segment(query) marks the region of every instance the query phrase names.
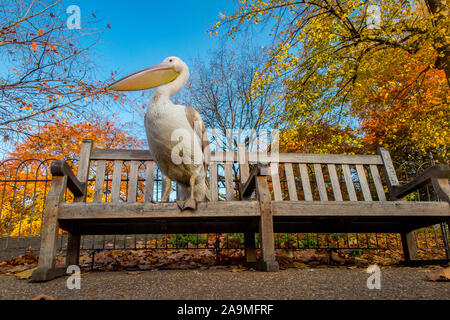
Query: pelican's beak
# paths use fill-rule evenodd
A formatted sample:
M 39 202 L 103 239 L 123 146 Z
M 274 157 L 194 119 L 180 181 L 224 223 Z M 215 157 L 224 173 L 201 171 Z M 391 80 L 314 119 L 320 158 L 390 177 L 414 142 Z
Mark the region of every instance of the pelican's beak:
M 122 91 L 132 91 L 143 90 L 157 87 L 172 81 L 178 77 L 179 73 L 175 71 L 173 65 L 164 62 L 154 66 L 137 72 L 130 75 L 119 80 L 107 87 L 107 90 Z

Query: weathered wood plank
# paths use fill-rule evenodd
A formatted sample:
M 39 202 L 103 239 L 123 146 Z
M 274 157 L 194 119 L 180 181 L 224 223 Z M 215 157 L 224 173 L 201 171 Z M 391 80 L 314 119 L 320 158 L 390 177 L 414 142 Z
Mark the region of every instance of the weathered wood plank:
M 74 202 L 85 202 L 87 194 L 87 184 L 89 176 L 90 161 L 90 157 L 92 152 L 93 145 L 93 141 L 88 139 L 83 141 L 80 150 L 79 163 L 78 167 L 77 176 L 78 181 L 83 184 L 83 195 L 74 197 Z M 79 254 L 81 238 L 80 234 L 75 234 L 69 233 L 68 238 L 67 250 L 66 261 L 66 266 L 73 265 L 79 265 Z M 68 182 L 69 186 L 70 186 L 69 180 Z
M 447 178 L 432 178 L 432 184 L 435 191 L 441 201 L 445 201 L 450 204 L 450 187 L 449 182 Z M 450 225 L 450 220 L 449 218 L 448 225 Z
M 384 163 L 379 155 L 342 155 L 312 154 L 280 153 L 275 156 L 269 154 L 252 152 L 246 152 L 246 157 L 250 162 L 257 161 L 267 163 L 271 162 L 275 159 L 279 159 L 278 162 L 304 163 L 339 164 L 364 164 L 369 165 L 371 164 L 380 165 Z M 122 160 L 151 161 L 153 159 L 149 150 L 113 150 L 93 149 L 91 155 L 91 160 Z M 237 152 L 211 152 L 211 156 L 210 161 L 213 162 L 239 161 L 239 156 Z
M 43 221 L 43 227 L 41 237 L 41 244 L 38 265 L 37 269 L 33 273 L 32 277 L 34 281 L 43 281 L 50 280 L 54 269 L 55 269 L 56 253 L 58 246 L 58 232 L 59 226 L 58 222 L 59 214 L 59 207 L 63 198 L 66 189 L 68 177 L 66 176 L 53 176 L 51 186 L 46 198 L 46 203 Z M 85 205 L 85 203 L 75 203 L 73 204 Z
M 67 186 L 74 195 L 75 199 L 83 199 L 86 189 L 85 183 L 83 183 L 76 178 L 72 170 L 67 162 L 63 160 L 54 160 L 51 164 L 50 168 L 52 176 L 67 176 L 68 178 Z M 79 200 L 77 201 L 83 201 Z
M 339 179 L 337 174 L 336 167 L 334 164 L 328 164 L 328 171 L 330 176 L 330 180 L 331 180 L 334 198 L 335 201 L 343 201 L 342 195 L 340 187 Z
M 423 173 L 419 174 L 411 181 L 400 186 L 393 186 L 392 196 L 399 198 L 401 198 L 405 196 L 423 186 L 429 183 L 434 179 L 443 179 L 444 182 L 448 181 L 450 177 L 450 167 L 441 163 L 426 169 Z M 445 201 L 446 196 L 440 198 Z M 449 183 L 444 183 L 444 186 L 447 185 Z
M 227 201 L 234 200 L 235 196 L 234 184 L 233 177 L 233 163 L 231 162 L 226 162 L 224 166 L 225 172 L 225 179 L 226 195 L 226 199 Z
M 102 202 L 103 196 L 103 190 L 105 177 L 106 161 L 102 160 L 97 161 L 96 178 L 94 190 L 94 197 L 93 201 L 96 202 Z
M 301 177 L 302 182 L 302 186 L 305 198 L 305 201 L 313 201 L 313 197 L 312 195 L 310 183 L 309 179 L 308 170 L 306 164 L 300 163 L 299 166 Z
M 137 200 L 137 192 L 138 182 L 137 184 L 138 176 L 138 171 L 140 163 L 139 161 L 131 161 L 129 170 L 128 181 L 128 194 L 127 201 L 130 202 L 136 202 Z
M 293 200 L 294 201 L 298 200 L 297 190 L 296 187 L 294 175 L 292 165 L 291 163 L 285 163 L 285 170 L 288 188 L 289 196 L 289 200 Z
M 123 161 L 121 160 L 115 160 L 114 163 L 112 180 L 111 193 L 111 202 L 119 202 L 120 198 L 120 192 L 122 169 Z
M 274 195 L 274 200 L 278 201 L 282 200 L 282 196 L 280 180 L 279 171 L 279 167 L 278 163 L 271 163 L 270 166 L 270 170 Z
M 128 161 L 132 160 L 139 161 L 152 161 L 153 159 L 149 150 L 118 150 L 110 149 L 112 150 L 97 149 L 93 149 L 91 153 L 91 160 L 119 160 Z
M 154 186 L 154 166 L 155 166 L 153 161 L 147 161 L 145 162 L 146 168 L 146 176 L 145 185 L 144 198 L 144 202 L 150 202 L 153 200 Z
M 379 201 L 366 202 L 354 201 L 337 202 L 331 201 L 327 202 L 317 201 L 307 203 L 302 201 L 272 201 L 273 216 L 322 216 L 326 217 L 341 216 L 378 216 L 382 217 L 397 216 L 438 216 L 446 217 L 450 215 L 450 207 L 448 203 L 444 202 L 417 202 L 395 201 L 387 201 L 383 202 Z
M 267 171 L 267 169 L 266 165 L 263 165 L 259 164 L 254 166 L 248 177 L 247 181 L 240 185 L 240 191 L 241 195 L 244 200 L 248 200 L 256 189 L 256 185 L 255 180 L 256 176 L 261 175 L 267 175 L 267 172 L 264 172 L 264 174 L 261 174 L 262 170 Z
M 180 211 L 176 203 L 145 203 L 141 202 L 131 203 L 126 202 L 120 203 L 61 203 L 59 219 L 71 219 L 116 219 L 149 218 L 173 218 L 194 217 L 198 218 L 205 217 L 209 217 L 213 219 L 219 217 L 241 217 L 260 216 L 259 204 L 255 201 L 220 201 L 216 202 L 199 202 L 197 211 Z
M 209 164 L 210 174 L 210 181 L 211 201 L 213 202 L 217 202 L 218 200 L 218 182 L 217 167 L 217 163 L 215 162 L 211 162 L 210 166 Z
M 312 164 L 316 163 L 325 164 L 362 164 L 369 165 L 371 164 L 380 165 L 384 163 L 379 155 L 358 155 L 326 154 L 314 154 L 292 153 L 280 153 L 273 156 L 269 153 L 247 152 L 246 156 L 250 163 L 255 162 L 268 163 L 275 162 L 284 163 L 288 162 L 293 163 L 299 163 Z M 221 162 L 230 161 L 238 161 L 239 157 L 238 152 L 212 152 L 211 157 L 211 161 Z
M 261 259 L 263 264 L 262 268 L 266 271 L 278 271 L 279 267 L 275 257 L 274 235 L 273 226 L 273 222 L 271 202 L 271 197 L 268 186 L 267 177 L 265 176 L 256 176 L 256 187 L 260 209 L 260 227 L 261 249 Z M 273 175 L 272 169 L 271 172 Z
M 323 175 L 322 168 L 321 164 L 316 164 L 318 163 L 314 164 L 314 169 L 317 185 L 319 193 L 320 200 L 323 201 L 328 201 L 328 197 L 326 188 Z
M 378 148 L 377 150 L 377 154 L 382 158 L 383 164 L 383 169 L 384 175 L 386 179 L 386 183 L 389 191 L 389 197 L 391 200 L 395 200 L 397 198 L 393 195 L 394 189 L 394 187 L 399 186 L 399 183 L 395 170 L 390 154 L 388 150 L 384 148 Z
M 417 260 L 419 259 L 417 249 L 415 233 L 416 232 L 412 231 L 410 232 L 405 232 L 401 233 L 402 248 L 403 248 L 404 255 L 404 259 L 407 263 L 413 260 Z
M 372 197 L 370 191 L 370 190 L 366 176 L 364 167 L 361 165 L 356 165 L 356 168 L 360 184 L 360 185 L 363 195 L 365 201 L 372 201 Z
M 342 165 L 343 172 L 349 198 L 350 201 L 356 201 L 358 200 L 356 194 L 353 180 L 351 174 L 350 170 L 349 165 L 343 164 L 345 165 Z
M 371 174 L 373 179 L 374 183 L 377 193 L 379 201 L 386 201 L 386 198 L 384 190 L 382 183 L 377 166 L 375 165 L 370 165 Z
M 239 155 L 240 183 L 244 183 L 248 180 L 250 172 L 249 167 L 247 155 L 246 148 L 245 144 L 239 144 L 238 149 Z
M 241 189 L 243 185 L 247 182 L 250 176 L 250 172 L 246 150 L 245 144 L 239 144 L 238 148 L 239 156 L 239 168 L 240 180 L 239 178 L 240 186 L 240 195 L 243 200 L 247 200 L 244 194 L 246 191 Z M 257 261 L 255 237 L 255 233 L 251 232 L 245 232 L 244 235 L 244 240 L 245 254 L 246 262 L 252 263 Z

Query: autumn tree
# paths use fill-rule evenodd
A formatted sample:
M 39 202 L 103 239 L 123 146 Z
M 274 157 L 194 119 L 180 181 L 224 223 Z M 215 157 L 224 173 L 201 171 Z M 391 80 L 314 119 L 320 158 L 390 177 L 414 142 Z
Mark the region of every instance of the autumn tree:
M 366 0 L 344 1 L 313 1 L 275 0 L 267 1 L 251 0 L 241 2 L 235 13 L 228 15 L 222 14 L 216 25 L 212 27 L 211 33 L 225 27 L 231 36 L 239 33 L 242 27 L 249 24 L 264 24 L 273 27 L 270 55 L 265 64 L 258 72 L 252 94 L 257 95 L 260 89 L 277 78 L 282 78 L 286 87 L 284 116 L 279 124 L 287 128 L 285 134 L 290 137 L 307 139 L 306 132 L 312 139 L 305 144 L 315 151 L 314 137 L 330 138 L 323 146 L 332 146 L 337 143 L 365 152 L 358 140 L 361 121 L 367 120 L 362 115 L 369 113 L 369 105 L 362 111 L 361 104 L 355 102 L 354 95 L 363 85 L 375 91 L 389 83 L 386 77 L 384 85 L 378 82 L 376 64 L 386 65 L 393 56 L 399 63 L 390 67 L 391 74 L 407 73 L 402 76 L 413 84 L 433 75 L 444 77 L 445 83 L 438 88 L 448 93 L 449 71 L 449 36 L 448 1 L 442 0 L 398 1 L 390 0 L 378 1 Z M 419 59 L 421 63 L 415 66 L 422 68 L 415 72 L 401 64 Z M 440 128 L 448 126 L 448 121 L 436 123 Z M 329 135 L 329 128 L 333 128 L 336 134 Z M 378 11 L 379 16 L 374 16 L 374 11 Z M 318 148 L 322 152 L 328 148 Z
M 89 114 L 89 108 L 99 103 L 99 98 L 106 95 L 118 98 L 111 93 L 105 93 L 104 87 L 106 83 L 92 80 L 96 66 L 88 56 L 104 31 L 98 28 L 94 15 L 86 15 L 81 22 L 81 29 L 69 30 L 67 24 L 68 15 L 60 0 L 24 1 L 7 1 L 0 1 L 0 58 L 2 62 L 0 73 L 0 132 L 5 142 L 9 139 L 16 141 L 26 135 L 33 135 L 37 126 L 51 120 L 55 116 L 65 116 Z
M 112 121 L 102 119 L 96 116 L 91 116 L 85 120 L 87 121 L 75 122 L 66 118 L 56 118 L 53 123 L 47 123 L 42 126 L 40 131 L 28 137 L 25 142 L 15 144 L 14 150 L 10 153 L 10 157 L 21 159 L 72 159 L 76 159 L 79 155 L 81 144 L 84 139 L 88 139 L 92 140 L 96 148 L 107 149 L 139 149 L 143 145 L 142 141 L 130 135 L 125 131 L 116 126 Z
M 444 163 L 449 163 L 449 152 L 448 148 L 450 144 L 449 123 L 449 106 L 450 92 L 446 89 L 447 85 L 444 71 L 435 69 L 426 70 L 426 65 L 419 56 L 414 59 L 404 55 L 400 56 L 394 54 L 388 59 L 380 59 L 379 63 L 372 66 L 374 73 L 371 77 L 361 77 L 357 87 L 352 96 L 352 107 L 361 122 L 360 130 L 362 135 L 362 143 L 367 151 L 374 151 L 379 146 L 384 146 L 389 149 L 394 160 L 401 163 L 405 161 L 414 162 L 427 162 L 434 161 Z
M 184 96 L 184 104 L 192 106 L 200 112 L 207 127 L 213 129 L 219 146 L 224 147 L 235 148 L 237 141 L 227 141 L 227 132 L 237 134 L 241 130 L 247 130 L 240 139 L 250 138 L 252 130 L 256 135 L 259 130 L 268 126 L 271 120 L 267 117 L 279 108 L 281 92 L 280 83 L 274 82 L 265 87 L 258 96 L 253 96 L 251 90 L 256 78 L 255 73 L 265 60 L 266 52 L 252 43 L 247 35 L 244 40 L 237 43 L 226 41 L 221 42 L 219 48 L 210 52 L 207 58 L 196 58 L 191 65 L 192 75 L 188 87 L 188 94 Z
M 130 135 L 110 121 L 105 120 L 91 115 L 88 121 L 74 122 L 65 118 L 58 118 L 52 123 L 47 123 L 42 126 L 40 131 L 28 136 L 25 142 L 17 143 L 7 159 L 2 161 L 0 168 L 0 180 L 5 181 L 0 187 L 1 200 L 0 223 L 0 236 L 20 236 L 39 235 L 46 193 L 49 189 L 49 182 L 51 178 L 49 168 L 52 159 L 65 159 L 71 164 L 75 164 L 79 155 L 81 144 L 84 139 L 92 139 L 96 148 L 109 149 L 138 149 L 142 147 L 142 141 Z M 88 195 L 92 200 L 93 186 L 88 184 Z M 112 173 L 112 164 L 108 164 L 107 170 Z M 76 164 L 73 169 L 76 173 Z M 65 196 L 71 198 L 69 193 Z

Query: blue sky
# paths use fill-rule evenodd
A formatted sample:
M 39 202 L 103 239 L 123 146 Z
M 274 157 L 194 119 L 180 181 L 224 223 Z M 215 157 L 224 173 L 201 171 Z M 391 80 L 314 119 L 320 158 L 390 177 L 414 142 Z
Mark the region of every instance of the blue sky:
M 237 0 L 176 0 L 166 1 L 146 0 L 125 1 L 87 0 L 70 1 L 70 3 L 80 6 L 82 17 L 94 13 L 104 24 L 110 23 L 111 27 L 103 36 L 95 50 L 101 60 L 99 64 L 107 72 L 115 70 L 124 75 L 152 65 L 158 63 L 168 56 L 175 55 L 187 61 L 206 52 L 216 46 L 217 39 L 208 35 L 205 30 L 217 21 L 219 11 L 230 12 L 237 7 Z
M 109 23 L 111 28 L 106 31 L 94 49 L 96 63 L 99 68 L 96 76 L 107 79 L 112 71 L 118 71 L 117 79 L 134 72 L 161 62 L 165 57 L 174 55 L 179 57 L 189 64 L 190 60 L 197 57 L 206 57 L 207 52 L 218 46 L 218 38 L 207 34 L 207 29 L 216 22 L 220 11 L 229 13 L 234 12 L 238 5 L 238 0 L 173 0 L 169 1 L 143 0 L 128 1 L 84 0 L 66 0 L 67 6 L 74 4 L 80 7 L 82 19 L 94 13 L 96 17 L 100 21 L 98 27 L 103 28 Z M 146 140 L 145 134 L 139 124 L 143 122 L 143 110 L 136 111 L 124 105 L 120 108 L 115 108 L 110 112 L 118 112 L 119 119 L 115 121 L 119 126 L 123 125 L 140 138 Z M 151 96 L 147 93 L 143 99 L 139 93 L 126 93 L 130 97 L 140 99 L 145 105 Z

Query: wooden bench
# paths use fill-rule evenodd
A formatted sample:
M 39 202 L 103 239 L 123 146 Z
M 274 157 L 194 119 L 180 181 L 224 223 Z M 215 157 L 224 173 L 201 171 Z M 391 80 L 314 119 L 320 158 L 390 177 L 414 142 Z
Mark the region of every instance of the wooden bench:
M 418 260 L 413 230 L 450 221 L 450 187 L 448 182 L 450 168 L 442 164 L 428 169 L 409 183 L 400 186 L 388 150 L 380 148 L 377 155 L 340 155 L 294 154 L 281 153 L 277 162 L 265 155 L 247 152 L 240 144 L 238 152 L 212 153 L 208 172 L 212 198 L 210 202 L 200 203 L 196 211 L 180 211 L 176 203 L 155 203 L 155 165 L 148 150 L 107 150 L 93 149 L 91 140 L 83 141 L 76 177 L 65 161 L 55 161 L 51 164 L 52 182 L 46 201 L 41 241 L 39 264 L 32 277 L 34 281 L 47 281 L 65 273 L 65 268 L 55 268 L 55 261 L 59 227 L 68 232 L 68 239 L 66 265 L 78 265 L 81 235 L 124 234 L 226 233 L 244 233 L 246 261 L 250 266 L 265 271 L 278 271 L 278 264 L 275 256 L 274 233 L 320 232 L 327 233 L 365 232 L 370 233 L 401 233 L 405 261 Z M 398 201 L 403 197 L 423 186 L 430 182 L 442 201 L 427 202 Z M 91 172 L 96 177 L 92 202 L 86 202 L 88 176 Z M 105 167 L 113 166 L 110 194 L 105 200 Z M 257 262 L 255 239 L 256 232 L 260 235 L 261 255 Z M 74 203 L 62 202 L 67 188 L 74 194 Z M 124 167 L 127 172 L 127 179 L 123 178 Z M 282 184 L 288 186 L 283 191 Z

